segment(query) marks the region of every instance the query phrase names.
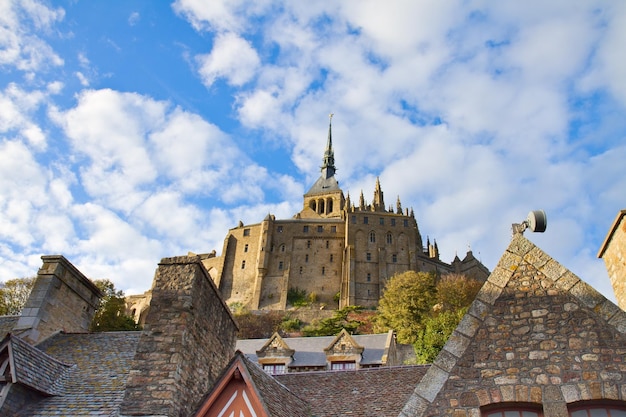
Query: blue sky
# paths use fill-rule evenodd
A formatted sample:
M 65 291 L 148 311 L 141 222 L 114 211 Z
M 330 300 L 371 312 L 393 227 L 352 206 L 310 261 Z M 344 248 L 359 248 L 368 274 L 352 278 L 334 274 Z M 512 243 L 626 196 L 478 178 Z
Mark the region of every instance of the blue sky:
M 377 176 L 390 206 L 399 195 L 404 207 L 413 207 L 423 236 L 437 241 L 443 261 L 464 256 L 468 246 L 492 270 L 509 242 L 511 224 L 522 221 L 531 209 L 544 209 L 548 216 L 548 231 L 527 236 L 572 271 L 614 300 L 608 277 L 596 254 L 617 212 L 626 207 L 626 57 L 626 3 L 613 1 L 312 1 L 220 1 L 178 0 L 174 2 L 77 0 L 50 2 L 8 0 L 0 3 L 0 280 L 35 275 L 44 254 L 63 254 L 90 278 L 108 278 L 129 294 L 149 289 L 158 261 L 163 257 L 221 250 L 226 231 L 240 221 L 254 224 L 270 213 L 288 219 L 301 209 L 302 195 L 319 175 L 331 111 L 337 176 L 344 193 L 371 201 Z

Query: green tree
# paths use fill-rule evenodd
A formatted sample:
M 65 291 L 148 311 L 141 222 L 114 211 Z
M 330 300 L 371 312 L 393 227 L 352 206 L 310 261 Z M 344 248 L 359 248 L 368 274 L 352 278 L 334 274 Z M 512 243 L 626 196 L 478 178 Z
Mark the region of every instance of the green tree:
M 426 317 L 423 322 L 423 329 L 419 332 L 418 337 L 414 345 L 414 349 L 416 356 L 416 363 L 421 364 L 432 363 L 449 338 L 452 333 L 467 310 L 467 308 L 463 308 L 455 311 L 443 311 L 435 315 Z
M 378 313 L 375 322 L 375 331 L 386 331 L 392 328 L 396 333 L 398 342 L 410 344 L 415 343 L 424 327 L 423 320 L 429 315 L 436 300 L 435 274 L 431 273 L 408 271 L 403 273 L 397 274 L 390 278 L 385 287 L 384 293 L 379 302 Z
M 350 316 L 351 314 L 362 310 L 362 307 L 358 306 L 349 306 L 335 311 L 332 317 L 316 321 L 302 329 L 302 334 L 305 336 L 333 336 L 338 334 L 344 328 L 351 334 L 357 334 L 357 331 L 362 322 Z
M 36 280 L 36 277 L 29 277 L 27 278 L 18 278 L 12 279 L 0 284 L 0 315 L 19 315 L 24 307 Z
M 136 323 L 133 318 L 125 314 L 125 299 L 123 291 L 117 290 L 112 282 L 106 278 L 102 280 L 95 280 L 94 284 L 103 292 L 104 296 L 101 301 L 100 306 L 96 312 L 90 327 L 90 330 L 95 332 L 112 331 L 140 330 L 140 326 Z

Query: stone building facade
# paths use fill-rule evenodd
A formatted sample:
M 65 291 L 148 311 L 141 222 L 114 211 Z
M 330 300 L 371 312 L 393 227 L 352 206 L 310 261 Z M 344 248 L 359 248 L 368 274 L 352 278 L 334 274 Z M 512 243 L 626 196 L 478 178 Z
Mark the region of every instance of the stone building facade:
M 618 214 L 611 227 L 598 253 L 598 257 L 603 259 L 616 297 L 617 303 L 622 309 L 626 310 L 626 210 L 621 210 Z
M 423 240 L 413 210 L 403 209 L 399 196 L 394 205 L 386 206 L 380 180 L 376 180 L 372 203 L 366 202 L 362 192 L 357 203 L 352 203 L 349 194 L 345 196 L 335 176 L 336 169 L 332 144 L 332 126 L 329 125 L 327 145 L 324 154 L 320 177 L 304 195 L 302 210 L 289 219 L 277 219 L 269 213 L 260 223 L 246 225 L 242 223 L 229 231 L 225 239 L 221 256 L 208 256 L 202 261 L 228 303 L 240 303 L 252 310 L 265 309 L 285 310 L 287 306 L 287 293 L 291 288 L 305 291 L 330 308 L 358 305 L 368 307 L 376 306 L 388 279 L 397 273 L 408 271 L 432 271 L 439 274 L 460 273 L 484 281 L 490 272 L 469 251 L 463 260 L 457 257 L 450 264 L 440 260 L 437 241 Z

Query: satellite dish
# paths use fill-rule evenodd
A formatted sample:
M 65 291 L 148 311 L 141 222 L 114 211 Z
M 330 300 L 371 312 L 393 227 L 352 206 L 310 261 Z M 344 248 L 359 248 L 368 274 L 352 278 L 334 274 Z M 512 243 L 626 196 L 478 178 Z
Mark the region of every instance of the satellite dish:
M 546 214 L 544 210 L 535 210 L 530 212 L 529 212 L 528 216 L 526 220 L 526 225 L 527 223 L 529 229 L 533 232 L 537 232 L 541 233 L 545 231 L 547 226 L 547 218 Z

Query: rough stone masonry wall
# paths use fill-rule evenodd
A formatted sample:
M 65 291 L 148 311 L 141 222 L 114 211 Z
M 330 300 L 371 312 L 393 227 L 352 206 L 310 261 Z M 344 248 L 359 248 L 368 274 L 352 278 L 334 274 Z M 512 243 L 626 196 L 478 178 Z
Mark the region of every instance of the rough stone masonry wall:
M 199 257 L 177 257 L 163 259 L 158 267 L 153 285 L 151 306 L 146 321 L 145 330 L 141 337 L 127 384 L 127 388 L 120 415 L 127 416 L 187 416 L 193 413 L 202 399 L 210 389 L 234 353 L 237 328 L 230 312 L 220 297 L 217 289 L 201 264 Z
M 99 303 L 101 295 L 100 290 L 66 259 L 60 255 L 42 256 L 43 264 L 39 271 L 33 288 L 13 332 L 32 343 L 35 343 L 61 330 L 68 332 L 87 332 Z
M 522 237 L 518 237 L 511 246 L 515 251 L 507 252 L 460 324 L 402 412 L 401 416 L 434 416 L 479 417 L 481 406 L 505 403 L 533 403 L 542 409 L 545 417 L 568 417 L 567 404 L 587 400 L 615 400 L 626 401 L 626 314 L 585 283 L 535 247 Z

